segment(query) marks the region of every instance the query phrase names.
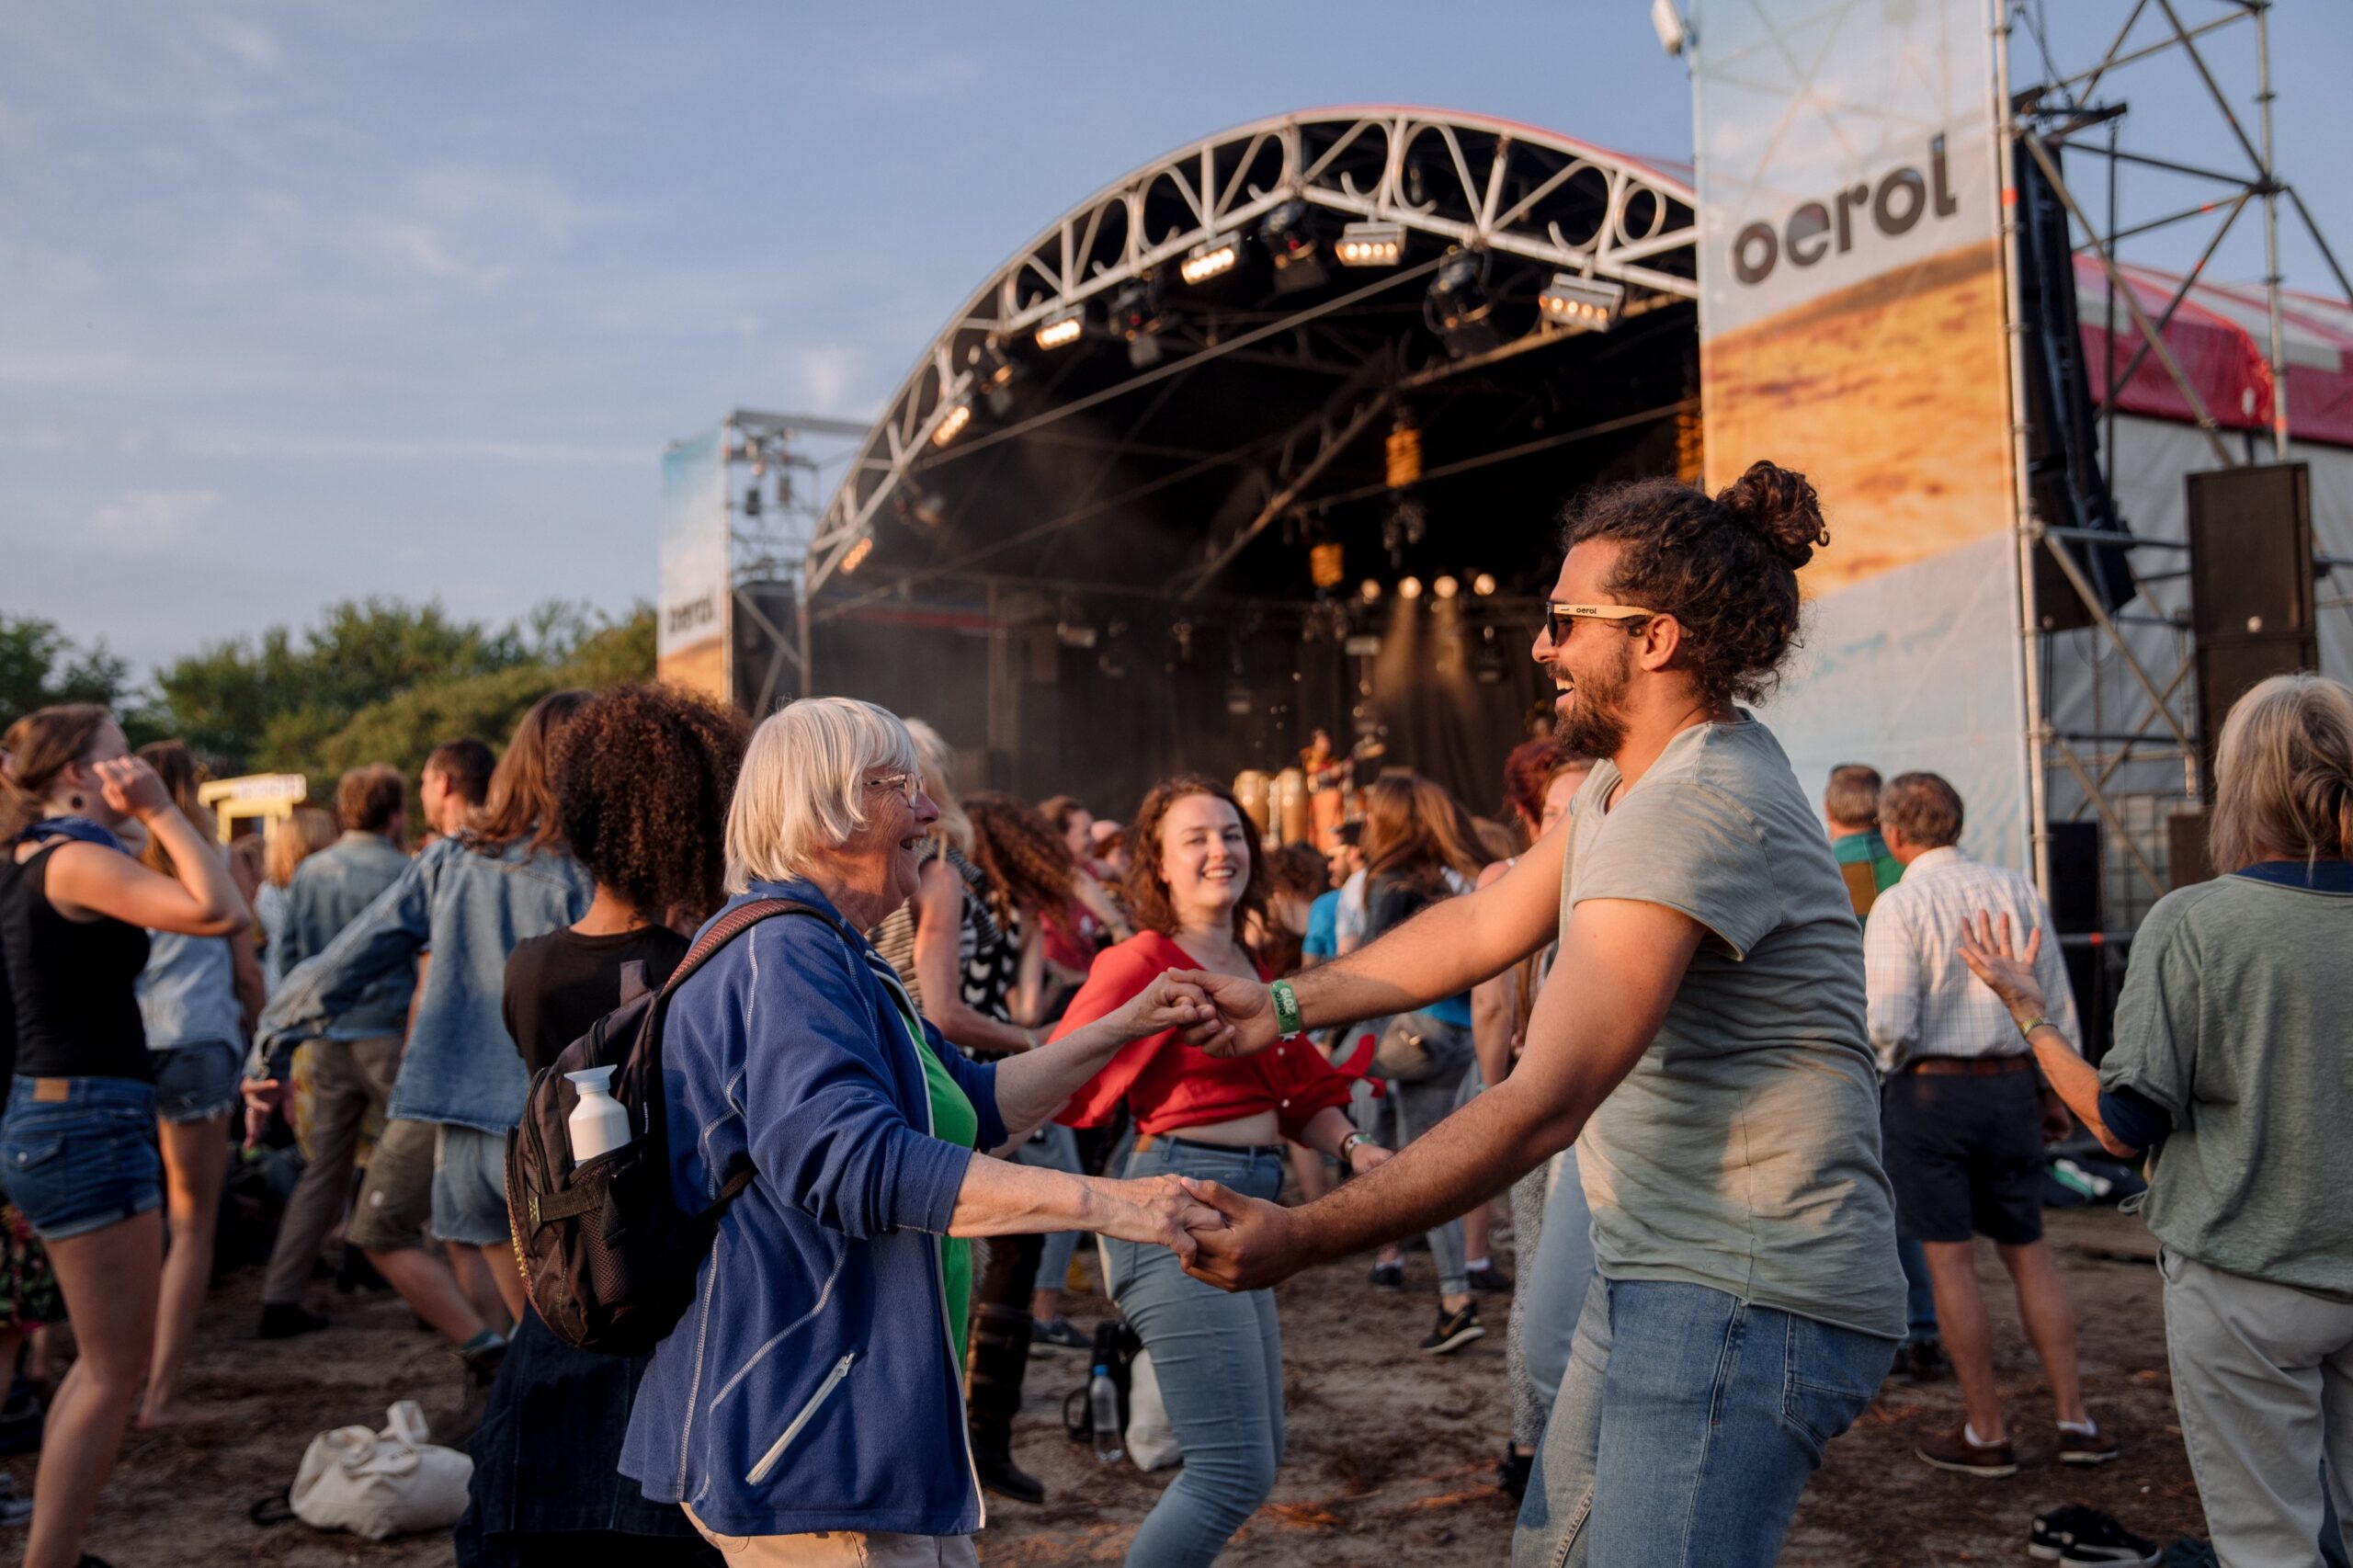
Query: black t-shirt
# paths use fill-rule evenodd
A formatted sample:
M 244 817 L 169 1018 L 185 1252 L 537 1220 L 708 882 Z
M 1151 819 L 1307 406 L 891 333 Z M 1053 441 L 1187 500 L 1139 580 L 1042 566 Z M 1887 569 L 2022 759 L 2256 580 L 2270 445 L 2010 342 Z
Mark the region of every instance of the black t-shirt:
M 689 939 L 658 925 L 618 934 L 590 937 L 563 928 L 524 940 L 513 949 L 506 965 L 502 1015 L 526 1064 L 534 1074 L 551 1064 L 563 1049 L 587 1033 L 598 1019 L 620 1005 L 623 966 L 633 960 L 644 964 L 644 984 L 658 990 L 689 950 Z

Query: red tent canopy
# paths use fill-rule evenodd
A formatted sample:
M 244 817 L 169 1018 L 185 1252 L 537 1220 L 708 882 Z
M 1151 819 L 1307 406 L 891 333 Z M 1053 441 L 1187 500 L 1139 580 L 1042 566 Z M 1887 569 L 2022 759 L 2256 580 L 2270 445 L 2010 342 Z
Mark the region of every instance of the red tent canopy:
M 2164 333 L 2165 342 L 2220 426 L 2267 432 L 2274 416 L 2272 379 L 2266 350 L 2268 340 L 2268 304 L 2259 287 L 2201 282 L 2192 287 Z M 2353 303 L 2283 290 L 2281 348 L 2290 435 L 2298 439 L 2353 446 Z M 2111 376 L 2121 373 L 2145 341 L 2120 300 L 2116 303 L 2113 344 L 2106 328 L 2109 308 L 2108 278 L 2096 256 L 2075 256 L 2079 312 L 2094 399 L 2102 399 Z M 2145 356 L 2121 390 L 2116 406 L 2126 412 L 2186 422 L 2195 418 L 2190 403 L 2154 352 Z M 2119 267 L 2129 290 L 2154 322 L 2181 285 L 2181 275 L 2124 263 Z

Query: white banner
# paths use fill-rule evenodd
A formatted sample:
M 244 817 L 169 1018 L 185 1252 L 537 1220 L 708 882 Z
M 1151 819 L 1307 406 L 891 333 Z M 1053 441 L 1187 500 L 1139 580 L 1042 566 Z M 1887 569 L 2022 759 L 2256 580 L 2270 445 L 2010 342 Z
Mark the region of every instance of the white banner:
M 697 690 L 723 702 L 731 699 L 728 680 L 732 590 L 724 429 L 674 445 L 664 455 L 657 616 L 657 674 L 659 679 Z

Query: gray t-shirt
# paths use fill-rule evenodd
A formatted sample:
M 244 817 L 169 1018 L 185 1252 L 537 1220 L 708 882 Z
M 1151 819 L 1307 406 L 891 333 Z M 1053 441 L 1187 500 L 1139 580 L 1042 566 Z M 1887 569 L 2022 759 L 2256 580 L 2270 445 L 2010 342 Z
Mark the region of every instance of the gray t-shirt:
M 1833 854 L 1784 754 L 1768 730 L 1744 711 L 1740 722 L 1699 724 L 1677 733 L 1648 772 L 1604 812 L 1621 774 L 1605 760 L 1575 798 L 1564 872 L 1563 927 L 1575 903 L 1604 899 L 1659 903 L 1688 915 L 1708 929 L 1653 1044 L 1588 1122 L 1577 1146 L 1599 1270 L 1608 1278 L 1699 1284 L 1758 1304 L 1870 1334 L 1900 1338 L 1905 1328 L 1904 1287 L 1895 1253 L 1892 1192 L 1881 1163 L 1877 1073 L 1867 1033 L 1861 931 Z
M 2317 1291 L 2353 1295 L 2353 1052 L 2347 1040 L 2353 994 L 2353 894 L 2321 892 L 2232 875 L 2174 892 L 2156 903 L 2136 934 L 2115 1021 L 2114 1044 L 2099 1064 L 2102 1089 L 2131 1088 L 2167 1110 L 2176 1129 L 2157 1150 L 2144 1215 L 2164 1245 L 2219 1270 Z

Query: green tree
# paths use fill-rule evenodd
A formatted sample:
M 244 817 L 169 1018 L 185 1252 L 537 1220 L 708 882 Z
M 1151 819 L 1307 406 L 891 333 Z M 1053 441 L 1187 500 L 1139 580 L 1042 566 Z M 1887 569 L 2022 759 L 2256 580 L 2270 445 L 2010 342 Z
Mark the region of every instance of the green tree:
M 102 641 L 84 650 L 63 636 L 52 622 L 35 618 L 0 615 L 0 730 L 38 708 L 66 702 L 97 702 L 123 710 L 129 689 L 128 664 L 109 653 Z

